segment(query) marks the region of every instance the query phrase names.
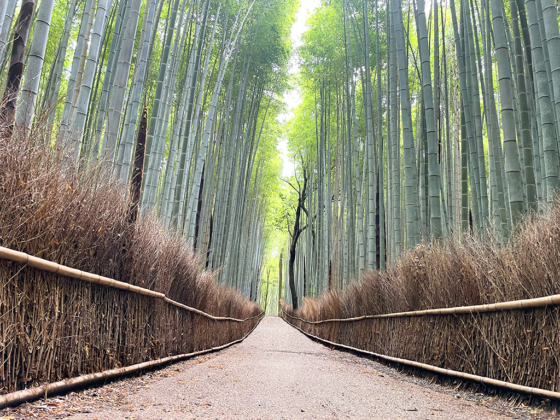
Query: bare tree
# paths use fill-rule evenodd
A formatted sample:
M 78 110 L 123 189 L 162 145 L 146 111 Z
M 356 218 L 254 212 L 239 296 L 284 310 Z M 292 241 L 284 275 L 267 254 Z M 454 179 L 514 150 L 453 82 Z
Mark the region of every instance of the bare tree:
M 303 167 L 303 186 L 300 181 L 296 176 L 297 189 L 291 182 L 284 180 L 298 195 L 297 205 L 295 211 L 295 218 L 293 223 L 293 227 L 290 227 L 290 222 L 286 214 L 286 218 L 290 237 L 289 254 L 288 278 L 291 296 L 292 296 L 292 304 L 294 309 L 298 309 L 298 299 L 295 282 L 294 268 L 296 257 L 296 251 L 297 243 L 301 234 L 309 225 L 310 220 L 308 211 L 305 206 L 307 196 L 308 176 L 307 168 Z M 308 223 L 303 226 L 301 221 L 302 215 L 302 210 L 307 216 Z

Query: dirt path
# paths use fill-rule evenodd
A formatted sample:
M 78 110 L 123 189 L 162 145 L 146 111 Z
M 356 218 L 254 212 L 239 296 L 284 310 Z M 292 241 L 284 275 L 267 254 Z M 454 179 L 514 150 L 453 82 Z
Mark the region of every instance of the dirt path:
M 72 420 L 147 419 L 291 419 L 295 418 L 410 419 L 482 419 L 537 418 L 526 409 L 514 409 L 499 400 L 491 403 L 503 414 L 483 406 L 491 398 L 477 394 L 479 402 L 468 401 L 470 393 L 460 393 L 443 387 L 438 391 L 417 384 L 405 375 L 373 361 L 330 349 L 312 341 L 276 317 L 267 317 L 243 343 L 209 357 L 192 360 L 188 363 L 170 366 L 165 377 L 152 381 L 139 378 L 128 379 L 135 384 L 125 386 L 122 399 L 114 396 L 119 387 L 114 383 L 101 388 L 86 391 L 111 403 L 78 406 L 56 416 L 45 408 L 39 418 L 62 418 L 78 410 L 82 413 L 69 416 Z M 60 405 L 68 404 L 61 396 Z M 103 389 L 108 387 L 111 393 L 104 393 Z

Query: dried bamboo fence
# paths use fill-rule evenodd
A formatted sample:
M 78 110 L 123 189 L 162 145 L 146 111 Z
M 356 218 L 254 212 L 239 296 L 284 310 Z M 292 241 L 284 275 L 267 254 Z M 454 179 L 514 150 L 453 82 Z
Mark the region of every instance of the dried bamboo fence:
M 315 319 L 304 319 L 296 315 L 291 308 L 282 308 L 282 316 L 285 321 L 307 335 L 331 345 L 371 355 L 388 361 L 506 389 L 552 399 L 560 399 L 560 294 L 546 297 L 491 304 L 363 316 L 339 319 L 320 319 L 320 313 L 314 313 Z
M 218 317 L 169 299 L 164 294 L 108 278 L 74 269 L 2 247 L 0 249 L 0 275 L 3 280 L 0 289 L 0 394 L 82 375 L 90 375 L 111 369 L 125 371 L 124 367 L 167 358 L 178 355 L 184 356 L 224 347 L 245 337 L 260 321 L 262 312 L 243 319 L 224 316 Z

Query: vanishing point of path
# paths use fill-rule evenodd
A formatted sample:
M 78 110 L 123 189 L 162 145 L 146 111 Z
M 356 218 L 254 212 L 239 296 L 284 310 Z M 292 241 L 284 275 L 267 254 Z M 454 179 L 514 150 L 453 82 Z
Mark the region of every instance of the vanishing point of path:
M 147 419 L 291 419 L 296 418 L 313 419 L 317 418 L 386 419 L 507 419 L 512 414 L 519 414 L 513 418 L 535 418 L 526 411 L 528 417 L 509 408 L 507 416 L 478 403 L 466 400 L 467 393 L 459 393 L 450 388 L 441 387 L 439 391 L 417 384 L 414 379 L 371 360 L 330 349 L 309 339 L 277 317 L 266 317 L 252 334 L 242 343 L 210 356 L 171 366 L 172 374 L 126 391 L 125 395 L 120 403 L 91 406 L 86 410 L 70 409 L 83 412 L 70 416 L 72 420 Z M 115 387 L 115 382 L 104 387 L 85 391 L 96 395 L 115 395 L 113 388 L 111 394 L 103 394 L 103 388 Z M 478 399 L 488 401 L 491 397 L 485 396 Z

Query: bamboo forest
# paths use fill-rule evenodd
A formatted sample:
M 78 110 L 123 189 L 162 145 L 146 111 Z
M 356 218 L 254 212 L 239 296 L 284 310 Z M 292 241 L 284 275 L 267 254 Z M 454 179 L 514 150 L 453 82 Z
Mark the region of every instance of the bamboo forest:
M 554 401 L 560 399 L 558 358 L 560 217 L 560 52 L 559 5 L 553 0 L 0 0 L 0 396 L 0 408 L 47 395 L 46 383 L 198 352 L 212 351 L 242 340 L 265 318 L 264 328 L 288 328 L 263 315 L 276 315 L 325 346 L 340 346 L 413 367 L 480 382 Z M 490 418 L 480 413 L 463 418 Z

